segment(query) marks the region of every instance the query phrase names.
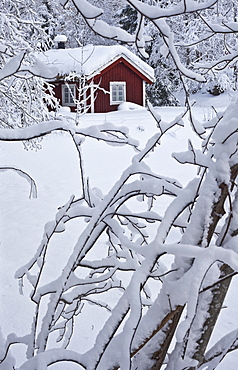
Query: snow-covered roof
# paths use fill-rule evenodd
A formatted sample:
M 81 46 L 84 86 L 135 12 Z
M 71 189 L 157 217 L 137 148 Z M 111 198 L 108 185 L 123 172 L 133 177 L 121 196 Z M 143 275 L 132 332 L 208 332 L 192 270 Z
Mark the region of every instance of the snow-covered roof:
M 152 82 L 154 81 L 154 69 L 151 67 L 128 49 L 120 45 L 110 46 L 99 46 L 87 45 L 87 46 L 76 48 L 56 49 L 52 49 L 38 55 L 38 57 L 43 63 L 53 66 L 59 77 L 60 76 L 68 75 L 72 73 L 76 73 L 85 76 L 89 79 L 98 74 L 109 65 L 121 57 L 122 57 L 126 60 Z
M 67 41 L 67 37 L 64 35 L 57 35 L 54 40 L 56 42 L 66 42 Z

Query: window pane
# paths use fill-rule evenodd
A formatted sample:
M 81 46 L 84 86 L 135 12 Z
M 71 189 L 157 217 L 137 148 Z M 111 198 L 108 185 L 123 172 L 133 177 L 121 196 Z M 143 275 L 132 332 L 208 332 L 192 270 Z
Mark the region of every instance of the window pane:
M 67 105 L 68 104 L 74 104 L 75 92 L 75 86 L 73 85 L 68 85 L 70 86 L 64 85 L 63 86 L 63 103 Z
M 67 88 L 67 86 L 64 91 L 65 95 L 65 103 L 69 103 L 69 92 Z
M 111 102 L 114 103 L 119 103 L 125 101 L 125 90 L 126 86 L 125 82 L 121 82 L 123 83 L 111 83 Z
M 124 101 L 124 91 L 119 91 L 118 94 L 118 100 L 120 101 Z

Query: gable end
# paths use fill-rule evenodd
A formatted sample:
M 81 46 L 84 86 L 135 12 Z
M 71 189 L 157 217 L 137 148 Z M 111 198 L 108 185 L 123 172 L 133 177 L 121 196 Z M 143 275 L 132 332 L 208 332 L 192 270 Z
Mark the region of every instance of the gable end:
M 148 77 L 134 65 L 129 62 L 126 58 L 121 56 L 116 60 L 108 65 L 100 71 L 96 71 L 99 72 L 93 75 L 94 76 L 90 76 L 89 80 L 91 80 L 93 78 L 97 79 L 120 63 L 122 63 L 124 64 L 135 73 L 143 80 L 150 84 L 154 83 L 152 79 Z

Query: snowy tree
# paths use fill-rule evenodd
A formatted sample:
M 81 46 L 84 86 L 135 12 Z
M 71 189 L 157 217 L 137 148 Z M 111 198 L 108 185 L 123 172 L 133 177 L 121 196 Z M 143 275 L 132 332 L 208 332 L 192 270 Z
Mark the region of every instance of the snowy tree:
M 182 60 L 186 65 L 191 64 L 195 66 L 201 61 L 205 61 L 209 62 L 219 59 L 221 55 L 228 54 L 235 50 L 236 39 L 233 32 L 229 32 L 227 28 L 225 32 L 220 29 L 213 30 L 212 25 L 217 23 L 217 25 L 233 23 L 237 22 L 237 2 L 228 4 L 222 0 L 217 2 L 214 10 L 208 8 L 205 12 L 194 13 L 192 17 L 184 16 L 182 22 L 180 21 L 180 27 L 174 28 L 176 38 L 181 47 L 179 52 Z M 214 94 L 218 94 L 226 90 L 229 91 L 236 89 L 236 64 L 235 62 L 231 68 L 224 68 L 225 66 L 220 65 L 217 69 L 212 68 L 208 71 L 206 87 L 208 91 Z
M 227 22 L 237 22 L 237 4 L 224 1 L 219 1 L 216 5 L 216 9 L 210 9 L 200 12 L 193 12 L 193 14 L 184 13 L 176 14 L 168 19 L 168 23 L 174 35 L 174 42 L 179 56 L 183 64 L 190 67 L 194 66 L 202 60 L 210 61 L 216 59 L 220 56 L 235 50 L 236 38 L 228 33 L 224 36 L 224 32 L 213 32 L 212 28 L 209 28 L 209 23 L 213 24 L 215 18 L 219 24 Z M 161 36 L 155 23 L 146 21 L 145 26 L 145 31 L 153 38 L 150 46 L 146 49 L 149 55 L 148 63 L 155 69 L 156 81 L 158 88 L 154 85 L 149 87 L 149 96 L 154 104 L 160 105 L 160 100 L 163 104 L 167 98 L 167 105 L 176 104 L 176 100 L 170 93 L 181 89 L 178 73 L 174 68 L 169 54 L 163 44 Z M 209 70 L 204 88 L 213 94 L 219 94 L 224 91 L 231 91 L 236 89 L 237 80 L 236 63 L 231 68 L 225 69 L 223 67 Z M 121 26 L 130 32 L 135 31 L 137 24 L 137 13 L 135 8 L 127 4 L 118 15 Z M 173 6 L 174 1 L 161 2 L 144 0 L 143 3 L 153 4 L 155 7 L 164 8 Z M 190 81 L 190 93 L 195 92 L 202 87 Z
M 146 33 L 150 35 L 152 41 L 147 45 L 146 50 L 149 56 L 146 60 L 147 63 L 154 68 L 155 77 L 155 81 L 152 85 L 146 86 L 146 91 L 149 101 L 155 106 L 178 105 L 178 102 L 173 93 L 178 87 L 179 83 L 179 79 L 176 75 L 176 72 L 171 65 L 168 65 L 166 55 L 164 57 L 160 51 L 161 45 L 162 47 L 161 38 L 156 29 L 149 21 L 145 25 Z M 132 34 L 136 31 L 138 15 L 136 10 L 128 4 L 115 14 L 120 26 L 127 31 Z M 130 48 L 132 51 L 136 53 L 136 49 L 133 44 Z
M 0 121 L 1 127 L 11 128 L 28 126 L 49 119 L 49 112 L 47 106 L 55 106 L 56 102 L 53 97 L 51 90 L 51 86 L 43 79 L 54 75 L 53 68 L 46 71 L 43 64 L 37 59 L 33 52 L 48 43 L 48 38 L 41 28 L 41 20 L 36 13 L 32 11 L 32 1 L 23 5 L 21 2 L 3 1 L 0 13 L 1 23 L 0 50 L 0 88 L 1 116 Z M 30 143 L 37 146 L 37 140 Z
M 128 137 L 128 128 L 118 128 L 107 122 L 103 125 L 84 129 L 69 122 L 65 118 L 38 123 L 29 127 L 5 128 L 0 129 L 0 140 L 17 141 L 38 138 L 56 130 L 67 131 L 71 137 L 79 157 L 83 195 L 77 199 L 73 196 L 58 211 L 54 220 L 46 224 L 41 243 L 30 261 L 18 270 L 15 275 L 22 291 L 27 280 L 32 289 L 30 297 L 35 306 L 30 335 L 19 337 L 13 333 L 5 340 L 1 338 L 1 366 L 15 367 L 10 351 L 14 345 L 25 344 L 27 348 L 25 361 L 18 369 L 45 369 L 58 362 L 67 361 L 67 366 L 71 362 L 85 369 L 161 369 L 164 363 L 167 369 L 214 369 L 228 353 L 238 348 L 238 328 L 221 338 L 208 352 L 207 347 L 232 277 L 238 272 L 237 238 L 238 218 L 237 189 L 238 161 L 237 143 L 238 139 L 238 108 L 237 99 L 232 102 L 227 111 L 202 124 L 194 118 L 187 88 L 189 79 L 202 83 L 206 83 L 206 74 L 213 69 L 234 67 L 238 54 L 235 48 L 213 60 L 206 60 L 195 69 L 183 64 L 179 56 L 178 49 L 170 23 L 171 18 L 182 16 L 191 17 L 200 16 L 210 37 L 222 34 L 235 37 L 238 31 L 238 23 L 225 21 L 221 24 L 206 19 L 206 12 L 215 12 L 217 0 L 174 2 L 165 7 L 147 4 L 136 0 L 127 1 L 138 13 L 138 22 L 135 34 L 131 34 L 101 20 L 102 9 L 84 0 L 74 1 L 75 11 L 79 12 L 89 27 L 102 37 L 122 42 L 134 43 L 142 55 L 146 57 L 145 45 L 149 38 L 144 33 L 144 18 L 153 23 L 161 37 L 164 53 L 170 56 L 185 88 L 187 108 L 184 113 L 168 123 L 162 121 L 156 110 L 148 103 L 149 110 L 157 122 L 158 131 L 141 150 L 136 141 Z M 81 149 L 85 136 L 114 145 L 130 145 L 136 149 L 131 165 L 125 170 L 106 196 L 99 189 L 90 187 L 90 181 L 85 177 Z M 201 150 L 195 149 L 191 140 L 185 153 L 174 153 L 174 159 L 182 163 L 190 163 L 198 168 L 198 175 L 184 188 L 176 179 L 163 176 L 152 171 L 144 159 L 152 154 L 157 144 L 163 141 L 163 136 L 177 124 L 181 126 L 185 115 L 189 118 L 192 127 L 201 141 Z M 80 220 L 78 239 L 63 268 L 56 280 L 41 284 L 47 263 L 47 254 L 52 238 L 58 233 L 63 233 L 69 223 L 76 219 Z M 84 353 L 70 349 L 70 342 L 75 333 L 78 315 L 87 307 L 87 302 L 110 312 L 91 349 Z M 36 64 L 33 69 L 18 56 L 8 55 L 0 72 L 4 82 L 18 73 L 36 74 Z M 168 196 L 171 200 L 164 214 L 159 213 L 160 207 L 155 203 Z M 117 290 L 117 300 L 111 307 L 103 300 Z M 182 231 L 176 242 L 171 243 L 170 234 L 177 228 Z M 202 42 L 208 36 L 202 31 L 195 43 Z M 175 256 L 172 265 L 166 264 L 165 259 L 169 255 Z M 67 5 L 68 1 L 62 0 L 62 5 Z M 153 298 L 152 290 L 157 293 Z M 173 338 L 175 343 L 170 347 Z
M 101 44 L 114 44 L 113 40 L 104 38 L 90 30 L 87 25 L 83 17 L 77 12 L 75 12 L 75 7 L 72 1 L 68 1 L 64 8 L 60 5 L 60 1 L 46 0 L 35 0 L 38 14 L 42 19 L 42 27 L 50 35 L 51 42 L 50 46 L 54 46 L 53 40 L 57 34 L 64 34 L 67 38 L 67 47 L 75 47 L 90 44 L 98 45 Z M 123 0 L 119 1 L 112 0 L 107 2 L 107 6 L 104 6 L 103 20 L 106 20 L 110 24 L 114 23 L 114 17 L 113 15 L 124 1 Z M 100 7 L 103 1 L 91 1 L 91 4 Z

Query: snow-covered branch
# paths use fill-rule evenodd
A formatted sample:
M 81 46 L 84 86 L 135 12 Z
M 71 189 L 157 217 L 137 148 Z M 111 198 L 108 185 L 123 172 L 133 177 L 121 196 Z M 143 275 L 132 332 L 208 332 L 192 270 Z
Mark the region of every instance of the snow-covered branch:
M 83 1 L 73 0 L 75 7 L 85 20 L 88 26 L 97 34 L 105 38 L 111 39 L 116 41 L 120 41 L 126 43 L 135 43 L 135 37 L 124 30 L 118 27 L 113 26 L 109 25 L 105 21 L 98 19 L 102 14 L 103 10 L 95 6 L 92 6 L 88 1 L 84 0 Z M 62 0 L 61 4 L 65 6 L 68 1 Z
M 34 180 L 29 174 L 22 170 L 15 167 L 9 166 L 1 166 L 0 168 L 0 172 L 5 172 L 3 171 L 11 170 L 15 172 L 19 175 L 24 178 L 29 182 L 30 186 L 30 191 L 29 198 L 34 197 L 32 198 L 36 198 L 37 196 L 37 188 L 36 184 Z
M 152 21 L 162 18 L 168 18 L 179 15 L 189 13 L 194 13 L 201 10 L 209 8 L 216 4 L 218 0 L 208 0 L 201 3 L 191 0 L 185 0 L 178 2 L 178 4 L 173 5 L 167 8 L 165 7 L 154 5 L 150 5 L 137 0 L 127 0 L 132 6 L 136 8 L 138 12 L 142 14 L 149 19 L 154 20 Z
M 102 140 L 109 143 L 122 144 L 128 144 L 137 147 L 138 143 L 136 140 L 131 139 L 127 137 L 128 129 L 124 127 L 118 128 L 112 124 L 106 123 L 100 126 L 92 126 L 88 128 L 80 128 L 79 126 L 70 124 L 67 120 L 52 120 L 40 123 L 36 125 L 12 130 L 10 129 L 0 129 L 0 140 L 5 141 L 17 141 L 28 140 L 41 137 L 50 134 L 55 131 L 62 131 L 69 132 L 87 137 L 90 137 L 98 140 Z

